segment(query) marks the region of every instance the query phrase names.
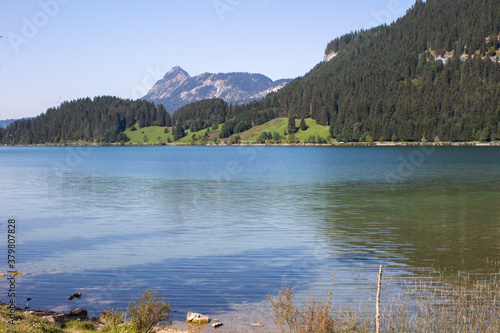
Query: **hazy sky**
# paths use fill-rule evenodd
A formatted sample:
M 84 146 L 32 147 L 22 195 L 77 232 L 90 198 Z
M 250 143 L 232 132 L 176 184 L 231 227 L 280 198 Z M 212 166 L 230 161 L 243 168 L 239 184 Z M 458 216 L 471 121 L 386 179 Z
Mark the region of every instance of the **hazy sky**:
M 384 23 L 389 23 L 404 15 L 415 0 L 361 0 L 353 1 L 319 0 L 298 1 L 288 0 L 26 0 L 1 0 L 0 6 L 0 61 L 0 119 L 19 118 L 38 115 L 65 100 L 102 95 L 111 95 L 133 99 L 141 97 L 172 67 L 179 65 L 193 76 L 206 72 L 243 72 L 262 73 L 273 79 L 293 78 L 304 74 L 323 59 L 325 47 L 330 40 L 354 30 L 368 28 Z

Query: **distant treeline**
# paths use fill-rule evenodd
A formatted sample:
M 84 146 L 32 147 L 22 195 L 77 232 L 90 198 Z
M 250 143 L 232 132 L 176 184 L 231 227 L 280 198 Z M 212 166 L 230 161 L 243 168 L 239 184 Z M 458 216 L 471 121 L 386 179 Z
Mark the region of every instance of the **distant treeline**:
M 0 142 L 7 144 L 30 144 L 57 143 L 73 141 L 100 142 L 110 142 L 129 141 L 123 133 L 125 129 L 139 123 L 141 127 L 154 125 L 163 126 L 170 125 L 170 116 L 161 105 L 157 107 L 152 103 L 140 100 L 136 101 L 126 100 L 115 97 L 106 97 L 101 97 L 80 99 L 62 103 L 59 107 L 48 109 L 47 112 L 33 119 L 18 120 L 5 129 L 0 129 Z

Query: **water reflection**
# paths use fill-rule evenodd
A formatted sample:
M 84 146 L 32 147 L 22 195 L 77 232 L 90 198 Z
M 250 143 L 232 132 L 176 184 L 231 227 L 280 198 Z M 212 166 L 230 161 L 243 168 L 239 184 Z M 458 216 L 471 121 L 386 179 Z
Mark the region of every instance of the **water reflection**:
M 500 150 L 494 150 L 439 148 L 410 177 L 388 184 L 385 175 L 398 170 L 400 157 L 407 158 L 413 150 L 401 148 L 278 148 L 245 151 L 240 148 L 157 147 L 152 148 L 95 148 L 73 168 L 61 170 L 52 168 L 54 161 L 63 164 L 68 151 L 61 149 L 0 150 L 0 168 L 4 176 L 0 180 L 2 206 L 19 220 L 19 258 L 24 271 L 30 273 L 20 278 L 20 297 L 33 297 L 32 306 L 57 309 L 73 306 L 64 297 L 81 289 L 84 295 L 80 305 L 97 314 L 104 307 L 126 307 L 130 299 L 145 288 L 157 288 L 166 295 L 178 311 L 227 311 L 239 304 L 263 304 L 268 293 L 279 290 L 282 280 L 296 287 L 298 299 L 311 295 L 321 298 L 330 287 L 332 276 L 336 275 L 334 293 L 338 305 L 356 307 L 373 301 L 378 264 L 387 265 L 387 276 L 396 278 L 421 274 L 422 269 L 439 268 L 451 282 L 458 271 L 487 272 L 491 270 L 485 258 L 499 258 L 500 210 L 496 199 L 500 185 Z M 398 292 L 397 286 L 386 293 Z
M 325 201 L 332 207 L 331 212 L 326 214 L 320 232 L 329 236 L 327 240 L 333 248 L 341 242 L 346 249 L 358 249 L 344 254 L 345 260 L 364 261 L 377 261 L 381 264 L 398 264 L 407 265 L 409 270 L 415 273 L 421 272 L 425 268 L 435 268 L 450 278 L 457 277 L 457 272 L 481 273 L 498 272 L 498 267 L 491 266 L 486 263 L 486 259 L 499 258 L 500 250 L 500 207 L 496 203 L 497 188 L 491 184 L 473 181 L 452 181 L 436 183 L 423 183 L 401 187 L 397 189 L 344 187 L 333 190 L 325 189 L 321 192 Z

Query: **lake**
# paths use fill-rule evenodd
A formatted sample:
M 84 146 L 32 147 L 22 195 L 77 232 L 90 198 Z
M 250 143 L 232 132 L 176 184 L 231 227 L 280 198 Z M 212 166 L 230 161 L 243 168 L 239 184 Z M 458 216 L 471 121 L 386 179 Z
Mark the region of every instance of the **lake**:
M 2 271 L 6 271 L 8 219 L 16 219 L 16 270 L 27 273 L 16 279 L 16 302 L 23 307 L 27 297 L 31 297 L 30 307 L 61 311 L 77 307 L 84 308 L 96 316 L 105 308 L 126 308 L 130 300 L 147 288 L 156 288 L 173 304 L 175 320 L 182 321 L 187 311 L 200 312 L 230 322 L 222 330 L 267 331 L 271 330 L 267 294 L 275 295 L 283 282 L 296 287 L 297 299 L 323 298 L 335 278 L 333 293 L 336 306 L 371 309 L 374 301 L 379 264 L 384 266 L 385 287 L 382 294 L 387 298 L 399 292 L 398 281 L 402 279 L 433 278 L 439 269 L 452 284 L 459 273 L 480 274 L 499 273 L 490 260 L 500 260 L 500 147 L 153 147 L 0 147 L 0 232 Z M 9 301 L 7 280 L 1 279 L 0 301 Z M 82 291 L 83 299 L 70 301 L 65 298 L 77 291 Z M 249 328 L 249 322 L 263 324 L 260 328 Z

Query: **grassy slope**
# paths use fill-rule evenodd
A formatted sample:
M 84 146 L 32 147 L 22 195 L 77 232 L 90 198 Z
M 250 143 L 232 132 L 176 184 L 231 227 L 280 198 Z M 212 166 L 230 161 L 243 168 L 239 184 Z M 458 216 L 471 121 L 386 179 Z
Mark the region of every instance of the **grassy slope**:
M 173 127 L 169 127 L 169 133 L 165 134 L 164 131 L 165 127 L 152 126 L 152 127 L 139 128 L 135 132 L 128 129 L 124 132 L 130 139 L 130 144 L 149 144 L 168 143 L 168 137 L 173 143 L 172 128 Z M 192 134 L 190 130 L 186 131 L 186 136 L 175 142 L 181 144 L 189 144 L 192 139 Z M 221 125 L 219 125 L 219 130 L 215 131 L 209 133 L 208 141 L 213 142 L 214 138 L 219 136 Z M 194 133 L 197 138 L 204 136 L 207 129 L 205 129 Z M 145 134 L 147 137 L 147 141 L 145 141 Z
M 140 128 L 134 132 L 129 129 L 124 132 L 130 139 L 130 144 L 150 144 L 167 143 L 169 137 L 173 143 L 172 128 L 169 128 L 169 134 L 164 134 L 164 127 L 153 126 L 153 127 Z M 288 118 L 276 118 L 262 125 L 254 127 L 247 131 L 238 134 L 243 142 L 257 142 L 259 135 L 263 132 L 278 132 L 282 137 L 288 126 Z M 316 137 L 320 136 L 324 138 L 328 138 L 329 132 L 328 127 L 319 125 L 312 119 L 306 119 L 306 124 L 309 128 L 305 131 L 299 130 L 295 136 L 301 141 L 306 141 L 312 134 Z M 187 144 L 191 143 L 193 133 L 188 129 L 186 136 L 175 142 L 181 144 Z M 214 139 L 219 136 L 221 125 L 217 131 L 210 131 L 208 139 L 208 143 L 213 142 Z M 194 133 L 197 138 L 203 137 L 208 129 L 204 129 Z M 300 124 L 300 119 L 296 119 L 296 123 L 297 129 Z M 147 141 L 144 140 L 146 135 Z
M 142 144 L 146 142 L 152 144 L 160 142 L 158 138 L 159 137 L 161 138 L 162 142 L 166 143 L 169 136 L 173 142 L 173 138 L 171 132 L 172 128 L 169 128 L 169 133 L 165 135 L 164 131 L 165 127 L 153 126 L 152 127 L 138 128 L 135 132 L 128 129 L 124 132 L 130 139 L 130 143 L 137 144 Z M 147 141 L 143 140 L 145 135 L 147 136 Z
M 300 130 L 296 133 L 296 137 L 297 137 L 302 141 L 307 140 L 307 138 L 311 135 L 317 136 L 316 137 L 320 136 L 326 139 L 330 134 L 328 126 L 325 126 L 317 124 L 315 120 L 311 119 L 306 119 L 305 121 L 308 128 L 305 132 Z M 296 120 L 297 128 L 300 124 L 300 120 Z
M 288 118 L 278 118 L 259 126 L 257 126 L 245 132 L 238 134 L 243 142 L 257 142 L 259 135 L 263 132 L 269 132 L 273 133 L 276 132 L 283 136 L 288 127 Z M 320 136 L 326 139 L 330 135 L 329 130 L 327 126 L 318 125 L 315 120 L 309 118 L 305 120 L 308 129 L 304 131 L 299 129 L 295 136 L 297 138 L 301 141 L 306 141 L 312 134 L 316 137 Z M 296 127 L 298 128 L 300 124 L 300 119 L 296 119 Z
M 284 118 L 277 118 L 259 126 L 254 127 L 247 131 L 238 134 L 236 134 L 240 136 L 241 140 L 245 142 L 248 141 L 252 142 L 256 142 L 259 136 L 263 132 L 272 132 L 270 133 L 278 132 L 281 136 L 287 128 L 288 119 Z
M 192 141 L 192 137 L 193 133 L 197 138 L 203 137 L 207 131 L 207 129 L 205 129 L 192 133 L 190 130 L 186 131 L 186 136 L 178 140 L 177 143 L 187 144 L 191 142 Z M 219 137 L 220 133 L 220 129 L 223 125 L 219 125 L 219 129 L 215 131 L 210 130 L 208 137 L 208 142 L 213 142 L 214 139 Z

